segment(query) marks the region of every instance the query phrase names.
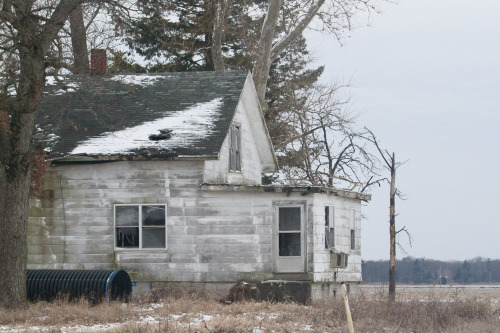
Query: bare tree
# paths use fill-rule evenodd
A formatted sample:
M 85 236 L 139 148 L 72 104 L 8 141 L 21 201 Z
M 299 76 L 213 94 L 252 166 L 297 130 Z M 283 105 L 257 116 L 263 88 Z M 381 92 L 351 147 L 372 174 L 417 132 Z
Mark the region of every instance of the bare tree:
M 295 105 L 291 107 L 289 111 L 280 115 L 279 124 L 286 127 L 287 134 L 277 147 L 282 166 L 282 172 L 287 183 L 306 185 L 313 185 L 331 187 L 340 187 L 352 190 L 364 191 L 370 186 L 379 182 L 378 175 L 378 158 L 369 152 L 368 142 L 365 138 L 366 132 L 359 132 L 353 129 L 355 125 L 355 118 L 349 110 L 350 99 L 348 94 L 346 85 L 334 85 L 326 86 L 316 85 L 301 92 L 296 92 Z
M 216 4 L 216 10 L 212 40 L 212 53 L 214 68 L 215 71 L 224 71 L 225 68 L 222 48 L 222 44 L 224 31 L 224 22 L 227 8 L 231 5 L 231 0 L 218 0 Z
M 411 245 L 411 236 L 405 226 L 398 231 L 396 231 L 396 227 L 395 218 L 396 218 L 395 203 L 396 196 L 402 197 L 396 186 L 396 172 L 399 167 L 405 163 L 396 162 L 395 153 L 390 153 L 385 149 L 380 148 L 379 143 L 374 134 L 370 130 L 366 129 L 369 135 L 367 139 L 373 143 L 383 161 L 384 167 L 386 169 L 390 172 L 390 178 L 389 182 L 390 186 L 390 211 L 389 218 L 390 250 L 389 273 L 389 300 L 394 302 L 396 294 L 396 235 L 401 232 L 405 232 L 409 239 Z
M 90 72 L 89 59 L 87 45 L 87 38 L 84 20 L 83 15 L 83 10 L 81 5 L 78 5 L 74 11 L 70 14 L 69 19 L 71 31 L 71 39 L 73 52 L 73 74 L 89 74 Z
M 379 11 L 377 4 L 378 0 L 312 0 L 308 1 L 298 0 L 283 1 L 279 0 L 269 0 L 267 12 L 263 23 L 258 46 L 259 52 L 253 70 L 253 77 L 261 105 L 265 106 L 265 96 L 268 77 L 272 62 L 276 60 L 282 52 L 301 36 L 304 31 L 316 18 L 318 29 L 332 33 L 340 40 L 344 31 L 354 28 L 352 22 L 353 16 L 363 11 L 370 13 Z
M 59 31 L 56 37 L 52 42 L 47 53 L 47 61 L 50 67 L 46 74 L 54 75 L 57 81 L 64 87 L 59 78 L 60 75 L 70 74 L 89 74 L 90 70 L 89 63 L 89 49 L 98 48 L 112 50 L 123 48 L 123 33 L 130 23 L 130 17 L 129 13 L 136 10 L 135 6 L 132 0 L 121 0 L 118 9 L 106 2 L 93 2 L 81 4 L 71 13 L 64 25 Z
M 35 118 L 45 85 L 46 68 L 54 57 L 50 52 L 52 46 L 73 10 L 79 5 L 85 3 L 112 3 L 115 8 L 121 8 L 121 3 L 110 0 L 43 0 L 38 1 L 28 0 L 5 0 L 1 2 L 0 15 L 0 56 L 9 62 L 2 61 L 1 67 L 3 76 L 0 80 L 0 147 L 0 286 L 0 308 L 21 306 L 26 301 L 26 288 L 27 240 L 28 202 L 31 174 L 33 169 L 34 157 L 41 148 L 31 146 L 31 140 L 35 124 Z

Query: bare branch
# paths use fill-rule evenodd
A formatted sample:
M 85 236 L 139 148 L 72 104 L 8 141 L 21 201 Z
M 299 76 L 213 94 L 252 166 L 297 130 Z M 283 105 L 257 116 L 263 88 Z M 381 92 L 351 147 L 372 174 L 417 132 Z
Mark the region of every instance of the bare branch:
M 320 0 L 315 3 L 311 4 L 304 18 L 282 39 L 275 44 L 272 49 L 270 57 L 274 61 L 279 55 L 282 52 L 288 47 L 289 47 L 291 43 L 298 38 L 309 25 L 318 12 L 322 5 L 324 4 L 325 0 Z

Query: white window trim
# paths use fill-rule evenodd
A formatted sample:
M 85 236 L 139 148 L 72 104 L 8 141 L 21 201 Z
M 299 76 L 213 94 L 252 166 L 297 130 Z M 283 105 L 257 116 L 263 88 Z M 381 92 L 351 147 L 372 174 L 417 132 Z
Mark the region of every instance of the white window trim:
M 157 203 L 159 204 L 152 203 L 148 204 L 114 204 L 113 211 L 113 219 L 114 225 L 113 240 L 114 250 L 117 251 L 164 251 L 168 249 L 167 226 L 167 204 Z M 142 206 L 165 206 L 165 248 L 143 248 L 142 245 L 142 228 L 143 230 L 142 221 Z M 116 244 L 117 239 L 116 210 L 117 206 L 135 206 L 140 207 L 139 212 L 139 246 L 138 248 L 128 247 L 118 247 Z

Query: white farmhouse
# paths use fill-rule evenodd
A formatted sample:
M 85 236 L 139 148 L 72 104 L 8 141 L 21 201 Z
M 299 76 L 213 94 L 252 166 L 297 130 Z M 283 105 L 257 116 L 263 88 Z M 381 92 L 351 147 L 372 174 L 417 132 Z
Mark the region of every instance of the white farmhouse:
M 361 278 L 361 202 L 371 198 L 367 195 L 332 188 L 261 185 L 262 173 L 277 171 L 277 163 L 256 94 L 251 75 L 246 71 L 77 76 L 61 85 L 54 83 L 48 84 L 37 126 L 37 140 L 45 143 L 53 161 L 45 177 L 45 196 L 31 202 L 29 226 L 29 269 L 125 269 L 139 286 L 150 288 L 176 282 L 198 283 L 204 286 L 244 281 L 249 282 L 282 279 L 311 282 L 313 298 L 332 294 L 338 282 L 359 282 Z

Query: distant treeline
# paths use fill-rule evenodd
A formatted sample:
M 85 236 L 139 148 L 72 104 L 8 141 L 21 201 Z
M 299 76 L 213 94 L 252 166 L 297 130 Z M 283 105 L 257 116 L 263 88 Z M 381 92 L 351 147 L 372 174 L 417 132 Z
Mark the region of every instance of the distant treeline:
M 461 262 L 459 261 L 443 261 L 421 258 L 406 257 L 401 260 L 397 260 L 396 265 L 396 282 L 406 284 L 464 284 L 479 283 L 483 284 L 500 282 L 500 259 L 492 260 L 479 257 Z M 389 273 L 389 261 L 380 260 L 378 261 L 362 261 L 362 271 L 363 281 L 367 283 L 388 283 Z

